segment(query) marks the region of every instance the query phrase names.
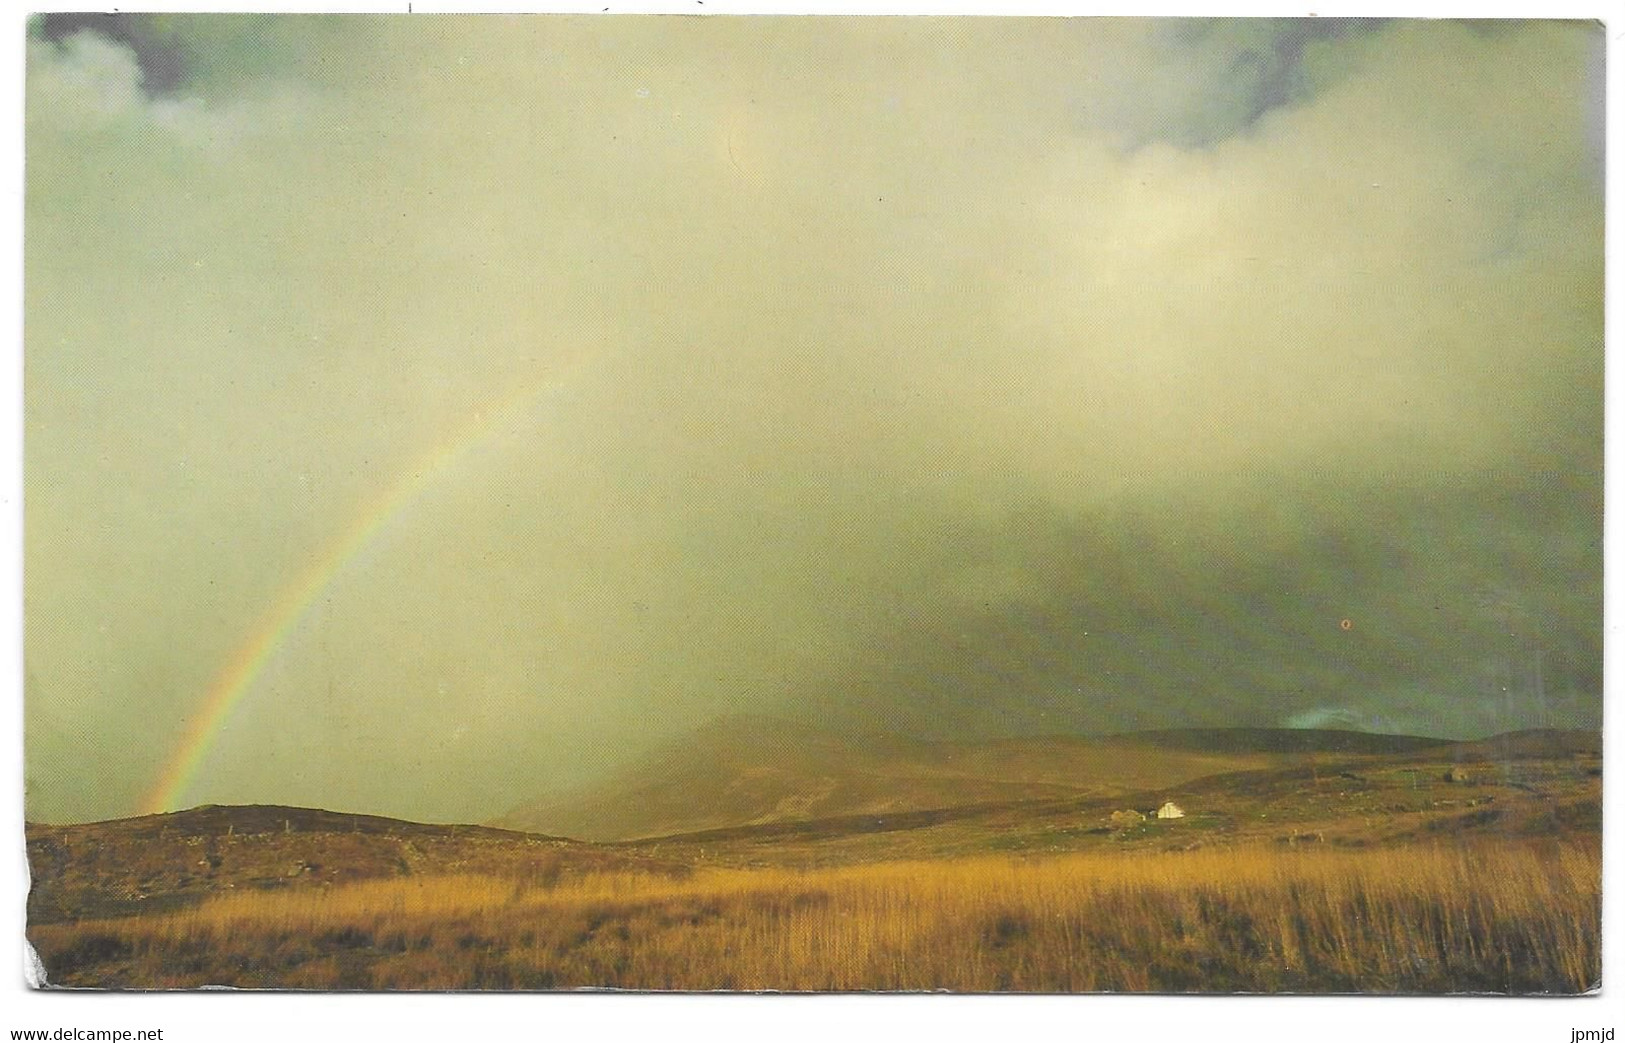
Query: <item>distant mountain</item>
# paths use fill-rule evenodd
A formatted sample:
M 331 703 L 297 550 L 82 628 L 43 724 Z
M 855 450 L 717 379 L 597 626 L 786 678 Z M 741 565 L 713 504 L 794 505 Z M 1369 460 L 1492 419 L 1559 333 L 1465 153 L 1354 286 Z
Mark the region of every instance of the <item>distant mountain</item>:
M 1602 733 L 1595 731 L 1547 729 L 1531 729 L 1500 734 L 1484 739 L 1459 743 L 1454 751 L 1458 760 L 1485 760 L 1489 761 L 1540 758 L 1570 757 L 1581 755 L 1601 756 L 1602 750 Z
M 1210 753 L 1293 754 L 1316 753 L 1374 755 L 1417 752 L 1455 744 L 1457 740 L 1327 729 L 1241 728 L 1191 728 L 1131 732 L 1114 737 L 1117 741 L 1167 750 L 1186 750 Z
M 493 825 L 591 840 L 619 840 L 855 815 L 888 814 L 1011 801 L 1110 795 L 1161 787 L 1212 774 L 1260 769 L 1281 764 L 1283 755 L 1328 753 L 1392 753 L 1445 744 L 1443 740 L 1333 732 L 1290 732 L 1265 729 L 1144 732 L 1105 738 L 1043 737 L 971 742 L 931 742 L 890 735 L 850 735 L 758 715 L 721 718 L 655 753 L 599 786 L 547 796 L 518 806 L 494 821 Z

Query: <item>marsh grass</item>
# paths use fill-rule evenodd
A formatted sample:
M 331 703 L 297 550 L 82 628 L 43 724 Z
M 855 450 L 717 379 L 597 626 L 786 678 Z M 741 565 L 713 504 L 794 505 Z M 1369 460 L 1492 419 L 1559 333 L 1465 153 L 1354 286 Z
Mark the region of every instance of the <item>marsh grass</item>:
M 1257 847 L 1158 853 L 1070 855 L 1028 860 L 994 857 L 821 869 L 702 869 L 683 879 L 619 870 L 561 878 L 556 874 L 422 876 L 362 882 L 317 891 L 237 892 L 212 898 L 193 908 L 160 915 L 37 926 L 29 932 L 55 983 L 112 987 L 181 988 L 210 984 L 321 989 L 620 989 L 1311 992 L 1580 992 L 1597 984 L 1600 965 L 1600 858 L 1594 847 L 1550 843 L 1304 851 Z

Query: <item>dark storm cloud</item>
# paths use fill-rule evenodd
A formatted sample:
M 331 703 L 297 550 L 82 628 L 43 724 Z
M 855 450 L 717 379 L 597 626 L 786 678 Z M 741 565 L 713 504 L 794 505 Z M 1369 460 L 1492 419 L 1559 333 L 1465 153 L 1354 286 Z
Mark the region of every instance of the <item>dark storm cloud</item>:
M 1230 55 L 1226 88 L 1236 93 L 1239 103 L 1230 121 L 1207 126 L 1183 125 L 1171 118 L 1166 129 L 1168 140 L 1187 146 L 1207 146 L 1230 135 L 1244 131 L 1271 110 L 1308 100 L 1315 87 L 1304 66 L 1306 47 L 1317 42 L 1332 42 L 1346 36 L 1377 32 L 1390 20 L 1379 18 L 1298 18 L 1290 19 L 1262 19 L 1239 33 L 1231 23 L 1194 19 L 1175 29 L 1175 38 L 1183 45 L 1197 50 L 1212 48 Z
M 961 562 L 996 562 L 1029 578 L 1017 594 L 958 600 L 922 590 L 896 603 L 890 626 L 859 655 L 812 682 L 818 716 L 956 738 L 992 733 L 1103 732 L 1181 724 L 1275 726 L 1334 720 L 1355 728 L 1461 737 L 1529 726 L 1597 727 L 1601 672 L 1601 501 L 1595 484 L 1531 470 L 1424 482 L 1323 484 L 1290 475 L 1228 491 L 1126 504 L 1068 517 L 1034 504 L 993 526 L 944 541 L 944 553 Z
M 1600 712 L 1597 525 L 1602 443 L 1602 191 L 1595 164 L 1601 33 L 1585 25 L 1179 23 L 1115 20 L 149 17 L 29 40 L 25 382 L 30 814 L 56 819 L 125 814 L 148 788 L 218 678 L 275 623 L 277 638 L 209 748 L 188 801 L 315 803 L 420 818 L 483 818 L 525 797 L 515 790 L 584 778 L 724 711 L 769 711 L 949 735 L 1327 720 L 1453 735 L 1595 719 Z M 183 79 L 154 94 L 141 54 L 173 46 Z M 320 562 L 319 595 L 289 614 L 290 585 Z M 94 793 L 71 779 L 112 763 Z
M 1377 18 L 1270 18 L 1218 20 L 1192 18 L 1164 21 L 1154 30 L 1159 45 L 1155 57 L 1118 67 L 1105 74 L 1109 91 L 1103 96 L 1092 91 L 1080 107 L 1085 126 L 1109 131 L 1130 151 L 1159 141 L 1185 148 L 1206 148 L 1249 129 L 1272 111 L 1307 102 L 1342 74 L 1323 57 L 1340 43 L 1381 32 L 1389 20 Z
M 44 41 L 60 44 L 78 33 L 93 33 L 105 41 L 128 48 L 139 68 L 141 87 L 153 98 L 201 97 L 217 102 L 279 82 L 328 83 L 347 63 L 364 57 L 370 33 L 367 18 L 315 15 L 292 18 L 270 14 L 229 14 L 79 13 L 55 12 L 39 15 L 33 31 Z
M 182 86 L 187 78 L 184 48 L 178 40 L 163 38 L 147 29 L 147 16 L 124 13 L 84 13 L 52 12 L 40 17 L 39 35 L 45 40 L 57 43 L 79 32 L 94 32 L 107 39 L 128 46 L 134 55 L 140 68 L 142 85 L 151 95 L 168 94 Z

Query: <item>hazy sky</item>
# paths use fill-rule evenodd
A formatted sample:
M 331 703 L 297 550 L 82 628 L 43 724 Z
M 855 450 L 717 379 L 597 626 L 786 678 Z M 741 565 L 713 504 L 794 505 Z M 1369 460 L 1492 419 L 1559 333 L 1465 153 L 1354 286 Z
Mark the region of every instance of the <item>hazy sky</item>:
M 269 627 L 277 632 L 184 792 L 184 802 L 284 802 L 433 819 L 477 819 L 610 766 L 719 714 L 744 710 L 933 736 L 1109 731 L 1183 725 L 1323 725 L 1464 737 L 1536 725 L 1596 726 L 1602 713 L 1602 31 L 1592 23 L 558 17 L 50 16 L 29 28 L 26 137 L 25 560 L 27 813 L 49 821 L 130 815 L 152 789 L 221 677 Z M 309 607 L 278 614 L 311 575 Z

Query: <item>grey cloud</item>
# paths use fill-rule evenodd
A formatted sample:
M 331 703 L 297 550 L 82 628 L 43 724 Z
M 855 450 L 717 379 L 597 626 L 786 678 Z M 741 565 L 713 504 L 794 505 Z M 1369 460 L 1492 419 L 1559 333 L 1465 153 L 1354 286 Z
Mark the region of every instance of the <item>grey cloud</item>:
M 1066 518 L 1036 504 L 980 531 L 941 540 L 937 575 L 959 560 L 1020 570 L 1037 581 L 1013 599 L 991 595 L 980 604 L 957 603 L 918 588 L 899 594 L 892 625 L 880 643 L 808 684 L 818 713 L 960 737 L 986 732 L 1109 731 L 1159 725 L 1172 717 L 1203 725 L 1269 725 L 1343 705 L 1364 726 L 1442 735 L 1480 734 L 1526 726 L 1596 727 L 1600 676 L 1600 500 L 1594 491 L 1535 471 L 1428 482 L 1319 482 L 1291 475 L 1132 501 Z
M 1467 735 L 1532 723 L 1592 723 L 1600 713 L 1601 205 L 1586 153 L 1595 32 L 1539 23 L 1487 34 L 1461 25 L 980 20 L 283 18 L 156 17 L 32 42 L 29 73 L 25 382 L 30 815 L 79 818 L 128 812 L 215 681 L 295 579 L 354 531 L 366 536 L 294 620 L 210 752 L 190 800 L 314 802 L 424 818 L 479 818 L 512 805 L 518 788 L 577 781 L 720 712 L 761 709 L 955 736 L 1294 720 L 1331 707 L 1372 725 Z M 186 75 L 166 94 L 141 87 L 140 33 L 175 46 Z M 117 766 L 93 791 L 67 783 L 92 762 Z
M 1187 148 L 1205 148 L 1248 129 L 1272 110 L 1307 102 L 1330 82 L 1332 74 L 1315 67 L 1314 53 L 1346 38 L 1380 32 L 1387 20 L 1355 18 L 1254 19 L 1185 19 L 1147 25 L 1148 37 L 1127 62 L 1107 66 L 1077 103 L 1080 120 L 1090 129 L 1109 133 L 1124 147 L 1133 150 L 1156 141 Z
M 41 40 L 58 43 L 79 32 L 93 32 L 105 38 L 128 46 L 136 57 L 143 87 L 151 94 L 168 94 L 182 86 L 188 78 L 183 50 L 175 41 L 158 38 L 143 30 L 144 16 L 122 13 L 87 13 L 53 12 L 40 15 L 35 30 Z
M 217 101 L 251 92 L 275 81 L 330 82 L 341 66 L 359 60 L 369 37 L 365 18 L 313 15 L 294 18 L 270 14 L 216 14 L 88 13 L 54 12 L 35 16 L 29 34 L 43 41 L 59 44 L 78 33 L 93 33 L 105 40 L 129 48 L 136 60 L 143 89 L 155 98 L 201 97 Z

